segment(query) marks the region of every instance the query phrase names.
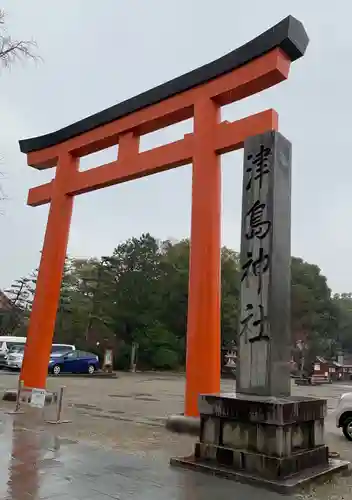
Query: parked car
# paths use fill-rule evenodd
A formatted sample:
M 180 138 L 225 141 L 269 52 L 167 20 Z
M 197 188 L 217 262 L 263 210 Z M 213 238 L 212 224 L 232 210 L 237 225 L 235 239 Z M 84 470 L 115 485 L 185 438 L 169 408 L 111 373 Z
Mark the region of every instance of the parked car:
M 13 346 L 5 357 L 6 367 L 11 370 L 20 370 L 22 366 L 25 346 L 23 345 L 16 345 L 18 346 Z
M 14 345 L 10 350 L 6 357 L 6 367 L 11 370 L 16 370 L 21 369 L 23 361 L 24 354 L 24 350 L 25 346 L 23 345 Z M 75 345 L 65 344 L 52 344 L 51 356 L 60 356 L 64 353 L 75 351 L 76 349 Z
M 338 403 L 337 407 L 335 411 L 336 425 L 338 428 L 342 428 L 342 431 L 345 437 L 350 441 L 352 441 L 352 392 L 346 393 L 341 396 Z
M 26 342 L 26 337 L 4 336 L 0 336 L 0 368 L 6 367 L 7 365 L 7 357 L 10 351 L 13 347 L 20 346 L 24 346 Z
M 63 354 L 76 350 L 76 348 L 74 345 L 66 344 L 53 344 L 52 346 L 51 353 L 51 357 L 56 356 L 60 356 Z
M 88 373 L 92 375 L 99 367 L 99 360 L 98 356 L 92 353 L 76 350 L 71 352 L 67 352 L 60 355 L 52 355 L 49 362 L 49 373 L 53 373 L 54 375 L 58 375 L 61 373 Z

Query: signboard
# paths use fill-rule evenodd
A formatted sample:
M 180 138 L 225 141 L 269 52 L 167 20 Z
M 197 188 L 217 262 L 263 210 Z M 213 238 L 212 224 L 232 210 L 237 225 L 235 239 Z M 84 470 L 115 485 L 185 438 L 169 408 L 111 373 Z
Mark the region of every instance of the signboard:
M 112 366 L 113 364 L 113 350 L 111 349 L 107 349 L 105 350 L 104 359 L 104 366 Z
M 31 397 L 30 406 L 39 408 L 43 408 L 45 404 L 46 390 L 44 389 L 39 389 L 33 388 Z

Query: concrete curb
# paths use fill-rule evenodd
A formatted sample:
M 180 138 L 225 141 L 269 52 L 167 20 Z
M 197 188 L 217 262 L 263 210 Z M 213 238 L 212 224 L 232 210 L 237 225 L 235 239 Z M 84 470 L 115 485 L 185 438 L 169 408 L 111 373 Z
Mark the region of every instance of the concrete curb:
M 172 432 L 183 434 L 187 434 L 197 436 L 199 436 L 200 430 L 200 417 L 189 417 L 182 414 L 177 415 L 170 415 L 166 420 L 166 429 Z
M 53 378 L 90 378 L 92 379 L 97 378 L 114 379 L 120 376 L 115 372 L 110 373 L 100 372 L 94 372 L 93 374 L 83 373 L 61 373 L 57 376 L 48 372 L 48 377 Z M 20 372 L 19 371 L 3 369 L 0 366 L 0 374 L 4 374 L 9 375 L 18 376 Z
M 111 373 L 99 372 L 94 372 L 93 374 L 81 373 L 60 373 L 59 375 L 49 374 L 47 375 L 51 378 L 55 378 L 59 379 L 64 378 L 87 378 L 94 379 L 98 378 L 107 379 L 114 379 L 118 378 L 118 376 L 115 372 Z

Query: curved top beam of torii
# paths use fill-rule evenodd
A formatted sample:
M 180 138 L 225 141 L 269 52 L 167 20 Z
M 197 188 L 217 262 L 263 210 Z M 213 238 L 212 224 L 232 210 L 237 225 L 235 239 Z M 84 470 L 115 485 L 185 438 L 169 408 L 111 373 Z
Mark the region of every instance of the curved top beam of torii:
M 26 154 L 55 146 L 73 138 L 165 100 L 215 79 L 232 71 L 262 56 L 275 49 L 281 49 L 292 62 L 303 56 L 308 45 L 309 39 L 302 23 L 292 16 L 288 17 L 249 42 L 218 59 L 176 78 L 142 93 L 54 132 L 40 136 L 19 141 L 21 151 Z

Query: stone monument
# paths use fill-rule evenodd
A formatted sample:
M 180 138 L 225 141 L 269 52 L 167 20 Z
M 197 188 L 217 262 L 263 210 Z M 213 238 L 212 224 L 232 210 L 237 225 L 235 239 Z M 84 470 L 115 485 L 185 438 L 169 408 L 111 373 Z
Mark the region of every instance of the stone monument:
M 238 479 L 257 482 L 282 492 L 286 492 L 312 478 L 347 467 L 347 462 L 329 460 L 328 449 L 324 442 L 324 419 L 326 412 L 326 401 L 318 398 L 298 397 L 291 396 L 290 363 L 291 332 L 290 327 L 290 273 L 291 143 L 277 131 L 269 132 L 248 138 L 244 144 L 241 256 L 241 306 L 238 345 L 239 349 L 239 366 L 237 376 L 237 392 L 233 394 L 202 395 L 199 402 L 200 420 L 200 438 L 195 447 L 194 456 L 186 459 L 172 459 L 171 464 L 198 468 L 203 470 Z
M 278 132 L 270 131 L 265 134 L 249 138 L 245 143 L 244 153 L 241 250 L 241 289 L 240 300 L 241 308 L 238 344 L 239 348 L 239 375 L 237 379 L 237 392 L 244 394 L 285 397 L 290 395 L 290 288 L 290 247 L 291 163 L 291 143 Z

